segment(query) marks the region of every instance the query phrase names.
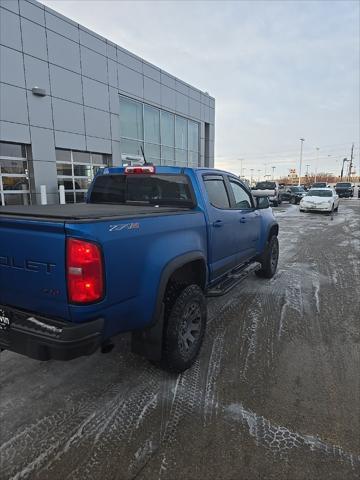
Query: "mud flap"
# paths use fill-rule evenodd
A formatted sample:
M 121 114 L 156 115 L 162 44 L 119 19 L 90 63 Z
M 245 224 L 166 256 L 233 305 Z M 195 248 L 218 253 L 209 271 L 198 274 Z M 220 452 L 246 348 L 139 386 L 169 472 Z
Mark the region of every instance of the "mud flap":
M 155 324 L 151 327 L 143 330 L 137 331 L 132 332 L 131 343 L 131 350 L 135 353 L 148 359 L 155 362 L 159 362 L 162 357 L 163 329 L 164 323 L 164 304 L 162 304 L 161 313 L 158 319 Z

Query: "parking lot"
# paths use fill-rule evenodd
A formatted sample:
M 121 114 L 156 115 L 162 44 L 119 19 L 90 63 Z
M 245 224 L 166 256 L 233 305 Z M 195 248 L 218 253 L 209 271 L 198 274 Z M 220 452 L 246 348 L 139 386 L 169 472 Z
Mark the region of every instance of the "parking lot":
M 297 206 L 284 204 L 274 209 L 280 224 L 280 260 L 278 272 L 271 281 L 252 276 L 225 297 L 210 300 L 208 329 L 200 357 L 192 369 L 180 375 L 170 375 L 131 353 L 129 336 L 122 337 L 109 355 L 98 354 L 66 363 L 54 362 L 41 363 L 9 352 L 0 353 L 1 478 L 62 479 L 276 479 L 356 479 L 360 473 L 360 316 L 359 293 L 360 271 L 360 199 L 341 199 L 339 211 L 332 217 L 322 214 L 300 213 Z

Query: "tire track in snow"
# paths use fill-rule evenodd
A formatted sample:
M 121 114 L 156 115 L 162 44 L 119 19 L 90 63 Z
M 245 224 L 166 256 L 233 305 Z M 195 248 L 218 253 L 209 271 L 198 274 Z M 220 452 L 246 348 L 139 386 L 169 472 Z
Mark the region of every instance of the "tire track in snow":
M 354 470 L 360 468 L 360 456 L 346 452 L 339 446 L 328 444 L 316 436 L 306 435 L 291 431 L 287 428 L 283 426 L 273 425 L 270 421 L 250 410 L 245 409 L 241 403 L 237 404 L 231 404 L 223 408 L 225 415 L 232 421 L 237 421 L 248 427 L 249 433 L 255 440 L 257 445 L 261 445 L 278 455 L 285 461 L 293 449 L 306 448 L 311 451 L 317 451 L 331 457 L 335 460 L 350 464 Z

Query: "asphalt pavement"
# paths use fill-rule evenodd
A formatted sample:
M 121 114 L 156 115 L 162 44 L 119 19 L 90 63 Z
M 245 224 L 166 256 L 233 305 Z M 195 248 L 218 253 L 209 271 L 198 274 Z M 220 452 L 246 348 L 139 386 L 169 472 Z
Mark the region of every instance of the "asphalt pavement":
M 202 480 L 261 480 L 265 479 L 350 480 L 360 476 L 360 199 L 342 199 L 338 213 L 332 218 L 325 214 L 300 213 L 297 207 L 284 204 L 274 209 L 280 224 L 280 263 L 276 276 L 268 281 L 251 275 L 244 283 L 224 297 L 209 301 L 209 324 L 200 357 L 191 369 L 179 376 L 166 373 L 130 352 L 130 336 L 123 336 L 110 354 L 100 354 L 67 362 L 39 362 L 6 351 L 0 354 L 0 479 L 107 480 L 123 479 Z

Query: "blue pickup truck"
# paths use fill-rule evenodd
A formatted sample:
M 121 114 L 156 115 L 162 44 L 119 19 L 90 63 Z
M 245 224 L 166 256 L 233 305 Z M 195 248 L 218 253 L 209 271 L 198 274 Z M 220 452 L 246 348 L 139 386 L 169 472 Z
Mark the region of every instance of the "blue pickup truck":
M 132 349 L 168 370 L 179 372 L 189 368 L 198 355 L 205 332 L 207 315 L 207 297 L 222 295 L 253 271 L 260 277 L 271 278 L 275 273 L 279 256 L 278 226 L 266 197 L 254 198 L 248 188 L 234 175 L 220 170 L 171 167 L 158 167 L 147 165 L 102 169 L 91 184 L 84 204 L 37 206 L 0 206 L 0 347 L 41 360 L 55 359 L 64 360 L 91 354 L 100 348 L 105 352 L 111 350 L 113 339 L 119 333 L 132 331 Z

